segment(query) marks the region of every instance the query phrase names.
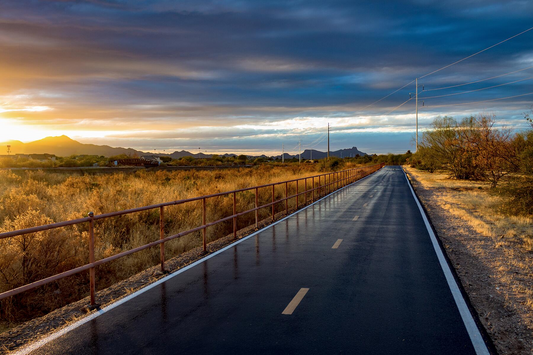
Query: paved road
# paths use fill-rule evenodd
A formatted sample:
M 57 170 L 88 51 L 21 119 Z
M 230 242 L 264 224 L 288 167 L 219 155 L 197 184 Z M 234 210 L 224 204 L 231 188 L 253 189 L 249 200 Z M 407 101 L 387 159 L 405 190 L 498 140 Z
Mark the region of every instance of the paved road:
M 387 167 L 371 176 L 184 272 L 117 307 L 38 349 L 36 354 L 249 354 L 329 354 L 338 353 L 361 354 L 476 354 L 430 240 L 428 233 L 401 169 L 397 167 Z

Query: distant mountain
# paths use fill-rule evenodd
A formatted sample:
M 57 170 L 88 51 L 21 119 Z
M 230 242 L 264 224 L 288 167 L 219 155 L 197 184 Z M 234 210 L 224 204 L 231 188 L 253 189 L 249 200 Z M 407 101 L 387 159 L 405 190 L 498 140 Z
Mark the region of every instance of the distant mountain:
M 161 156 L 169 156 L 174 159 L 178 159 L 186 156 L 190 156 L 196 158 L 209 158 L 213 155 L 209 155 L 202 153 L 193 153 L 183 150 L 174 152 L 170 154 L 156 154 L 143 152 L 130 148 L 112 147 L 105 145 L 84 144 L 63 135 L 56 137 L 47 137 L 43 139 L 27 143 L 15 140 L 0 143 L 0 148 L 10 145 L 10 150 L 12 155 L 19 154 L 50 154 L 58 156 L 85 155 L 95 155 L 109 157 L 124 154 L 131 156 L 141 156 L 147 154 Z M 355 147 L 339 150 L 330 152 L 330 156 L 343 157 L 355 157 L 357 154 L 361 156 L 366 155 Z M 302 159 L 325 159 L 328 153 L 315 150 L 305 150 L 302 154 Z M 295 158 L 299 155 L 292 156 L 285 152 L 285 159 Z M 225 154 L 221 156 L 235 157 L 235 154 Z M 258 157 L 269 158 L 262 155 Z M 0 155 L 4 154 L 0 150 Z M 259 156 L 249 156 L 253 158 Z
M 113 156 L 116 155 L 125 154 L 130 156 L 143 154 L 145 153 L 129 148 L 115 148 L 105 145 L 84 144 L 74 140 L 64 135 L 56 137 L 47 137 L 43 139 L 27 143 L 25 143 L 18 141 L 12 141 L 0 143 L 0 147 L 2 146 L 11 145 L 11 154 L 52 154 L 58 156 L 83 155 Z
M 181 151 L 176 151 L 173 153 L 167 155 L 174 159 L 178 159 L 187 156 L 191 156 L 195 158 L 209 158 L 213 155 L 208 155 L 201 153 L 199 153 L 195 154 L 188 151 L 183 150 Z
M 356 147 L 352 147 L 352 148 L 336 150 L 337 151 L 330 151 L 330 157 L 337 157 L 341 158 L 361 156 L 367 155 L 368 154 L 361 151 L 359 151 Z M 306 149 L 301 155 L 302 159 L 313 160 L 319 159 L 323 159 L 327 157 L 327 152 L 324 152 L 311 149 Z M 291 155 L 284 153 L 285 159 L 298 158 L 298 155 Z

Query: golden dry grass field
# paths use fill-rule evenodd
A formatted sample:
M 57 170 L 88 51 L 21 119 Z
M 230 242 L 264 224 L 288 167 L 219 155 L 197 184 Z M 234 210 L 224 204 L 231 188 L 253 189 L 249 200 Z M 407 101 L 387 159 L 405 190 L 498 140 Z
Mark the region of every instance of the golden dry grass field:
M 439 171 L 431 173 L 410 167 L 405 167 L 416 190 L 426 208 L 466 291 L 483 324 L 491 336 L 500 354 L 533 354 L 533 249 L 533 218 L 529 217 L 508 215 L 499 212 L 503 197 L 495 193 L 488 182 L 479 182 L 451 179 L 448 173 Z

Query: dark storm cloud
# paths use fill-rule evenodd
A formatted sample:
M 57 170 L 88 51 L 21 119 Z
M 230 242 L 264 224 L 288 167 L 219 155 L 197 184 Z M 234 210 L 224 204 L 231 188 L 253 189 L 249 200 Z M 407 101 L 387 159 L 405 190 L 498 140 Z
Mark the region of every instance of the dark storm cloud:
M 350 1 L 79 1 L 4 1 L 0 5 L 0 73 L 4 79 L 0 83 L 1 106 L 23 104 L 54 108 L 44 115 L 12 116 L 30 122 L 37 119 L 43 124 L 87 122 L 121 126 L 133 125 L 143 129 L 157 124 L 163 129 L 154 139 L 178 128 L 201 126 L 215 127 L 278 121 L 304 116 L 331 117 L 383 115 L 407 99 L 414 90 L 414 84 L 372 107 L 366 106 L 417 77 L 469 55 L 532 26 L 533 3 L 528 1 L 432 1 L 428 0 L 355 2 Z M 430 89 L 478 80 L 533 65 L 532 31 L 469 60 L 421 80 L 421 84 Z M 518 95 L 533 91 L 533 81 L 523 81 L 516 84 L 454 96 L 425 99 L 424 106 L 432 115 L 445 114 L 451 109 L 438 106 Z M 478 89 L 533 76 L 533 69 L 456 89 L 422 93 L 426 97 Z M 525 111 L 532 97 L 522 97 L 504 101 L 511 112 Z M 410 102 L 397 113 L 412 112 L 414 103 Z M 485 103 L 468 108 L 483 110 Z M 378 125 L 369 124 L 368 128 L 380 129 Z M 242 138 L 252 133 L 242 131 Z M 205 136 L 216 136 L 215 130 Z

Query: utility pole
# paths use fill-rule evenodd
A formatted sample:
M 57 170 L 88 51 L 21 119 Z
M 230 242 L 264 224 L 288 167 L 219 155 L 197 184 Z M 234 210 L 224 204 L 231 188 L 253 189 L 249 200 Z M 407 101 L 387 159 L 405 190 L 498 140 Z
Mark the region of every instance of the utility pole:
M 301 140 L 299 140 L 299 165 L 301 162 Z
M 284 163 L 284 144 L 282 144 L 282 163 Z
M 416 152 L 418 152 L 418 79 L 417 77 L 415 81 L 416 89 L 415 93 L 416 111 Z
M 7 145 L 7 155 L 10 155 L 11 151 L 11 148 L 10 150 L 11 146 L 12 145 Z
M 327 132 L 328 142 L 327 157 L 327 161 L 329 161 L 330 155 L 330 141 L 329 130 L 330 132 L 329 125 L 329 121 L 328 124 L 328 128 Z

